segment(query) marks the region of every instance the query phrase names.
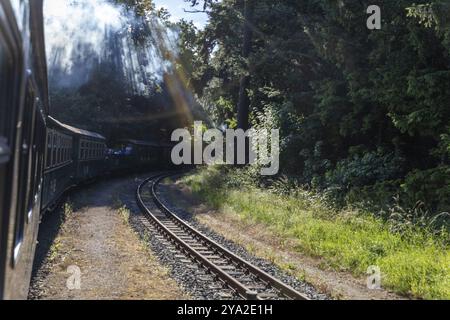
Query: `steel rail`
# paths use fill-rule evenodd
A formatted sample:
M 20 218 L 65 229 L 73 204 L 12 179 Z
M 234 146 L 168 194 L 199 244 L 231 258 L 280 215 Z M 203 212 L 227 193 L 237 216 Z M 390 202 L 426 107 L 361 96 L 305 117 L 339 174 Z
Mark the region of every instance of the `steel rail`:
M 251 275 L 278 291 L 280 295 L 293 300 L 310 300 L 307 296 L 299 292 L 275 278 L 259 268 L 241 258 L 213 240 L 207 237 L 189 225 L 170 210 L 159 198 L 157 194 L 157 187 L 164 179 L 174 174 L 161 174 L 147 179 L 139 186 L 136 195 L 139 207 L 145 214 L 156 226 L 159 232 L 164 233 L 169 240 L 213 273 L 223 282 L 243 298 L 250 300 L 263 300 L 258 292 L 251 290 L 244 284 L 226 272 L 219 266 L 198 251 L 164 225 L 148 208 L 145 204 L 141 195 L 144 187 L 151 183 L 151 195 L 154 202 L 161 211 L 179 227 L 204 246 L 217 253 L 226 260 L 230 262 L 229 264 L 246 270 L 246 274 Z

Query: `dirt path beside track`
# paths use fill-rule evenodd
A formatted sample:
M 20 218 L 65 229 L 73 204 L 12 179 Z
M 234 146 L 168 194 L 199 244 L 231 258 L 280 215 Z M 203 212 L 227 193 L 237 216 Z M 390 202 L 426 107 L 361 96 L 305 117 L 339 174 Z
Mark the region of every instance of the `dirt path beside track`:
M 53 300 L 66 299 L 84 300 L 97 299 L 164 299 L 184 299 L 188 298 L 169 275 L 168 270 L 162 266 L 126 221 L 128 211 L 122 209 L 118 194 L 133 197 L 137 186 L 136 178 L 123 178 L 104 181 L 75 192 L 67 199 L 65 207 L 46 217 L 41 225 L 35 272 L 30 293 L 30 299 L 49 299 Z

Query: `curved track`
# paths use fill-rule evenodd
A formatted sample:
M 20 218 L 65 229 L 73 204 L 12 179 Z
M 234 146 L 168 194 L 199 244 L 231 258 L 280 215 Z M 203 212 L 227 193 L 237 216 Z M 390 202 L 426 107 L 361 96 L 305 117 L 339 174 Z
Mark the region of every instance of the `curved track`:
M 249 263 L 199 232 L 175 215 L 159 198 L 156 191 L 160 182 L 171 175 L 164 174 L 162 175 L 154 176 L 146 180 L 138 187 L 136 195 L 138 204 L 144 214 L 152 225 L 165 239 L 176 247 L 182 253 L 190 258 L 193 262 L 205 269 L 223 284 L 223 288 L 231 289 L 243 299 L 252 300 L 283 300 L 287 299 L 300 300 L 310 300 L 307 296 L 288 286 L 257 267 Z

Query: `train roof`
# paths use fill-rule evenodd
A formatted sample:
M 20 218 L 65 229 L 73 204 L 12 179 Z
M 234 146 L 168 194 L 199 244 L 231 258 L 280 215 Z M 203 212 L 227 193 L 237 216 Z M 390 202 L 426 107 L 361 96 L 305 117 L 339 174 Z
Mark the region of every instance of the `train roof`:
M 151 141 L 136 140 L 130 139 L 126 139 L 124 140 L 120 140 L 117 142 L 124 143 L 129 143 L 135 145 L 142 146 L 159 147 L 161 146 L 161 144 L 157 142 Z
M 93 132 L 77 128 L 63 123 L 57 120 L 50 116 L 49 115 L 49 120 L 54 124 L 70 132 L 78 135 L 87 136 L 93 138 L 104 140 L 106 140 L 106 138 L 100 134 L 98 133 Z

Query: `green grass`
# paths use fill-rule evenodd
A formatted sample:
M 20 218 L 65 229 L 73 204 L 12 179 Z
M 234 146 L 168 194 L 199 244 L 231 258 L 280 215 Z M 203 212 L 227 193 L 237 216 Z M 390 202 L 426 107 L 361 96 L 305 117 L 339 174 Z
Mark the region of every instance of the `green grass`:
M 125 206 L 121 206 L 118 211 L 119 215 L 124 223 L 127 225 L 129 225 L 130 217 L 130 213 L 129 209 Z
M 222 181 L 227 178 L 219 169 L 210 168 L 198 172 L 183 179 L 184 183 L 205 202 L 219 210 L 233 214 L 247 223 L 258 223 L 264 225 L 279 237 L 296 240 L 295 250 L 309 255 L 323 258 L 329 266 L 337 270 L 349 271 L 358 276 L 366 274 L 368 266 L 376 265 L 380 267 L 382 274 L 382 285 L 397 292 L 419 298 L 430 299 L 450 299 L 450 253 L 447 236 L 437 237 L 426 231 L 411 228 L 401 234 L 391 232 L 388 224 L 370 214 L 354 210 L 337 211 L 325 205 L 319 196 L 299 189 L 293 195 L 285 196 L 250 187 L 230 187 Z

